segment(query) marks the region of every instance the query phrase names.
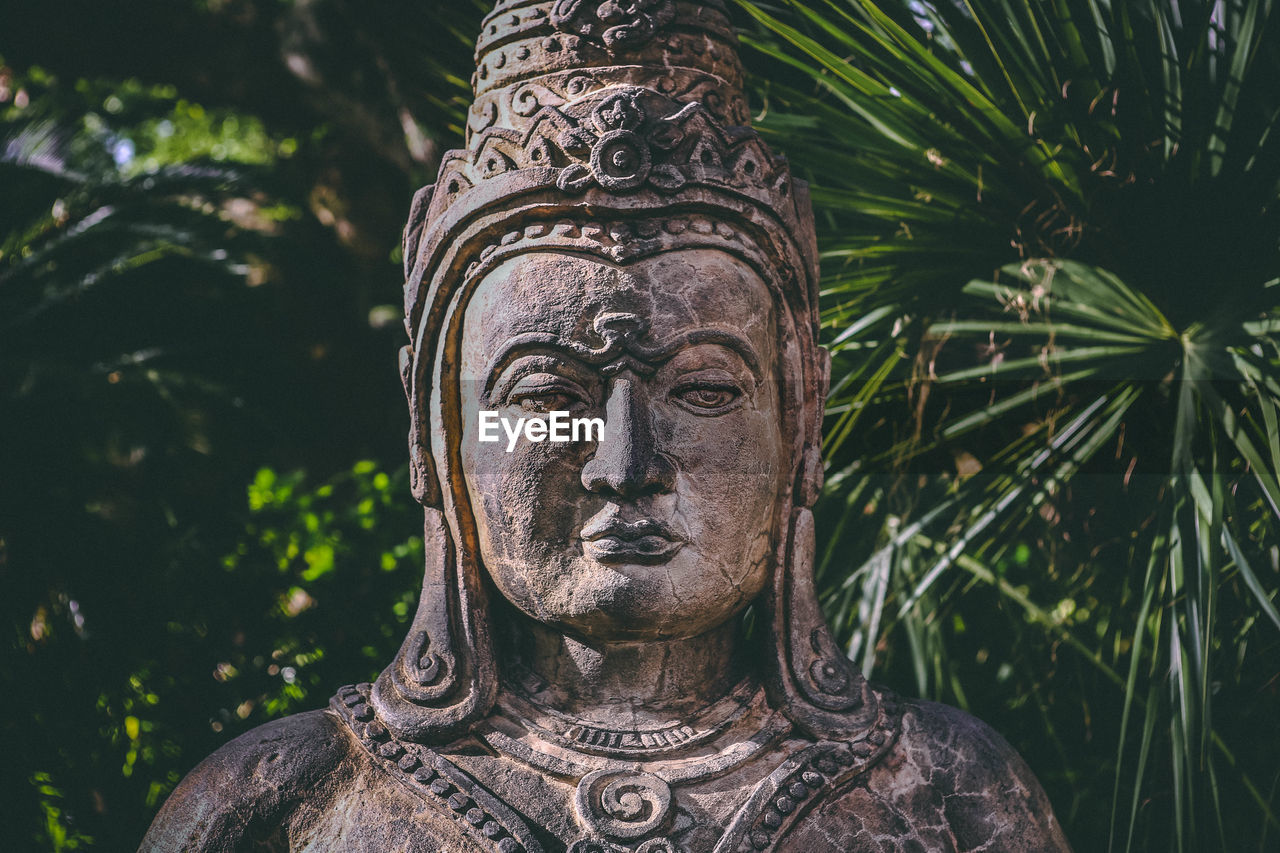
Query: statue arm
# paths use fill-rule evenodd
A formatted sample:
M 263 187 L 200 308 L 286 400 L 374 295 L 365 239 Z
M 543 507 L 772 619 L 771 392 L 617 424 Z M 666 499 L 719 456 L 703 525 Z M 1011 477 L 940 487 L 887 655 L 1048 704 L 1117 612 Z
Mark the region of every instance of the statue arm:
M 335 782 L 334 770 L 348 754 L 348 738 L 340 723 L 327 711 L 314 711 L 263 724 L 225 745 L 190 772 L 168 797 L 141 844 L 138 853 L 188 853 L 228 853 L 249 848 L 266 850 L 287 849 L 288 823 L 300 803 L 314 804 Z

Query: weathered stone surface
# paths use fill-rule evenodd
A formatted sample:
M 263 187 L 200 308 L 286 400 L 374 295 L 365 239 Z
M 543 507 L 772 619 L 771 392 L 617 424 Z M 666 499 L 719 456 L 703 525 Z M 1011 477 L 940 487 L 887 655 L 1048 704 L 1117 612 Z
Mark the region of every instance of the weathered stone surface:
M 424 505 L 427 558 L 418 612 L 399 655 L 374 683 L 342 687 L 327 709 L 277 721 L 234 740 L 195 769 L 169 798 L 141 847 L 149 851 L 289 850 L 640 853 L 759 851 L 1067 851 L 1044 793 L 1019 757 L 990 728 L 952 708 L 907 700 L 867 683 L 835 645 L 813 592 L 813 503 L 821 484 L 820 441 L 829 361 L 817 342 L 817 254 L 805 190 L 747 126 L 734 38 L 721 4 L 657 0 L 500 0 L 481 37 L 467 150 L 446 157 L 438 183 L 418 194 L 405 232 L 407 345 L 400 364 L 412 416 L 410 447 L 414 494 Z M 480 439 L 489 414 L 549 427 L 555 411 L 603 421 L 604 433 L 571 441 Z M 741 624 L 750 607 L 756 628 L 748 643 Z

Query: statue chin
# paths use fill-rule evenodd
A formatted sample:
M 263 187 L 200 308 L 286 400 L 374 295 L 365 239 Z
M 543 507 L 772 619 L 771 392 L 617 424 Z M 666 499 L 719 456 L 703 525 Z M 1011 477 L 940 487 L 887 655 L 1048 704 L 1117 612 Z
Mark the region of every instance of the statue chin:
M 409 401 L 411 486 L 425 513 L 423 592 L 407 640 L 376 683 L 341 686 L 327 708 L 274 721 L 228 743 L 189 774 L 169 797 L 142 844 L 142 851 L 306 850 L 525 853 L 741 853 L 745 851 L 1065 851 L 1069 849 L 1037 779 L 1000 735 L 956 709 L 907 699 L 865 681 L 834 640 L 813 592 L 813 503 L 822 487 L 821 434 L 830 361 L 818 343 L 818 254 L 806 190 L 749 126 L 737 43 L 724 2 L 500 0 L 480 35 L 467 149 L 446 154 L 437 183 L 417 193 L 405 232 L 407 344 L 399 366 Z M 575 419 L 602 423 L 601 433 L 552 441 L 553 423 Z M 508 441 L 481 440 L 492 419 L 524 425 Z M 748 606 L 754 616 L 749 643 L 739 627 Z
M 596 565 L 585 570 L 592 572 L 584 582 L 550 590 L 534 604 L 528 597 L 513 601 L 526 617 L 565 633 L 598 642 L 619 642 L 692 638 L 725 624 L 740 612 L 741 608 L 730 609 L 735 602 L 680 602 L 670 595 L 668 582 L 663 578 L 633 576 L 613 567 Z M 513 599 L 502 589 L 508 601 Z

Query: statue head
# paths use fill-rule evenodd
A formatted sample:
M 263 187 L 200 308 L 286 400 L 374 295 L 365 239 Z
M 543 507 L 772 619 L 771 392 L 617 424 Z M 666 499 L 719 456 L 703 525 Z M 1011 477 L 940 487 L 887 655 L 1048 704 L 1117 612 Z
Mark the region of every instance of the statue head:
M 495 594 L 543 625 L 602 641 L 697 637 L 756 605 L 770 653 L 762 673 L 771 702 L 811 734 L 834 736 L 857 729 L 868 688 L 832 640 L 813 595 L 811 506 L 821 485 L 821 427 L 829 361 L 817 342 L 817 259 L 812 217 L 804 187 L 748 126 L 735 38 L 721 3 L 500 0 L 479 41 L 467 149 L 446 154 L 437 183 L 417 195 L 405 233 L 406 326 L 412 343 L 402 351 L 401 370 L 411 410 L 410 451 L 414 495 L 425 507 L 428 560 L 419 608 L 404 647 L 373 688 L 380 715 L 405 739 L 436 740 L 458 734 L 492 707 L 499 679 L 488 615 Z M 580 441 L 480 441 L 481 413 L 508 420 L 545 419 L 551 411 L 604 420 L 603 435 Z

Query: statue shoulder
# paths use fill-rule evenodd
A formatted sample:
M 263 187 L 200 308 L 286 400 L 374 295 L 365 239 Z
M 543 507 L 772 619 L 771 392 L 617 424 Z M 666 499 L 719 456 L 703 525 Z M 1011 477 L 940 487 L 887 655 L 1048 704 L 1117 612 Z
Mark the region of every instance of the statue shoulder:
M 1011 780 L 1028 783 L 1029 793 L 1043 795 L 1038 783 L 1023 759 L 1004 738 L 987 724 L 966 712 L 951 706 L 922 700 L 904 700 L 902 704 L 900 751 L 904 748 L 930 770 L 943 773 L 936 781 L 956 794 L 995 794 L 988 788 L 991 780 L 1000 780 L 1004 789 Z
M 336 783 L 334 770 L 349 758 L 351 741 L 342 724 L 328 709 L 297 714 L 261 725 L 227 743 L 195 767 L 166 799 L 138 851 L 229 851 L 241 849 L 249 838 L 268 842 L 300 804 L 313 801 Z
M 934 703 L 903 699 L 890 690 L 866 684 L 863 701 L 847 716 L 847 734 L 816 739 L 795 750 L 759 785 L 733 819 L 716 851 L 819 850 L 883 850 L 885 838 L 894 840 L 893 849 L 953 853 L 974 849 L 999 853 L 1071 853 L 1044 792 L 1024 761 L 993 729 L 962 711 Z
M 1044 790 L 1024 760 L 999 733 L 972 715 L 951 706 L 919 700 L 903 701 L 899 740 L 884 768 L 909 771 L 928 782 L 960 849 L 985 849 L 1007 851 L 1070 851 Z

